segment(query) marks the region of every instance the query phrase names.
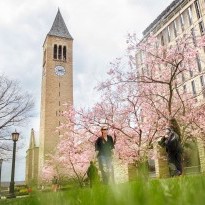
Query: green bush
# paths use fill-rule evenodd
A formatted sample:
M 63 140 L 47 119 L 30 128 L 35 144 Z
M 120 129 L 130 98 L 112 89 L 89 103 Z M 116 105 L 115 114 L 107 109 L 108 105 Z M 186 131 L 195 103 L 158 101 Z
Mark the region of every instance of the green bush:
M 22 189 L 20 189 L 16 194 L 16 196 L 19 196 L 28 195 L 28 189 L 26 188 Z

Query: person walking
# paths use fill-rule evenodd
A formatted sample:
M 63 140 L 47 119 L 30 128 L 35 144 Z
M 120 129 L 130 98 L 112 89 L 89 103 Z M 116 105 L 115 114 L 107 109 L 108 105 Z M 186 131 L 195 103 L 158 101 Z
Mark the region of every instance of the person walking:
M 102 180 L 104 184 L 108 184 L 110 180 L 111 181 L 114 183 L 114 173 L 112 161 L 113 153 L 114 146 L 116 141 L 116 137 L 114 133 L 114 141 L 112 137 L 113 136 L 108 135 L 108 129 L 106 126 L 102 126 L 104 127 L 101 127 L 101 136 L 97 138 L 96 142 L 95 143 L 95 149 L 97 153 L 97 157 L 99 165 L 99 168 L 102 176 Z
M 174 130 L 170 127 L 167 127 L 166 130 L 166 135 L 159 141 L 159 145 L 166 148 L 166 152 L 167 152 L 169 168 L 171 177 L 178 176 L 182 174 L 182 147 L 180 139 L 177 133 L 173 131 Z
M 87 175 L 89 179 L 90 185 L 91 188 L 99 182 L 99 179 L 98 170 L 93 161 L 90 161 L 90 166 L 89 166 L 87 171 Z
M 52 190 L 53 192 L 57 192 L 58 186 L 58 181 L 57 176 L 54 176 L 52 180 Z

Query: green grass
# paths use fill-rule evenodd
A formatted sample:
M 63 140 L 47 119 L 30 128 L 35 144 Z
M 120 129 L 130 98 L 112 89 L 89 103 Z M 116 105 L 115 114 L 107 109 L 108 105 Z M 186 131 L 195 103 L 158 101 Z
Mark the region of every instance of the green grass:
M 35 193 L 28 197 L 19 199 L 5 200 L 0 200 L 0 205 L 8 204 L 15 205 L 82 205 L 150 205 L 205 205 L 205 176 L 190 176 L 178 177 L 170 179 L 164 179 L 146 180 L 139 179 L 135 181 L 128 183 L 112 186 L 106 186 L 102 185 L 91 189 L 87 187 L 82 189 L 72 189 L 68 191 L 60 191 L 56 193 L 51 192 L 45 193 Z

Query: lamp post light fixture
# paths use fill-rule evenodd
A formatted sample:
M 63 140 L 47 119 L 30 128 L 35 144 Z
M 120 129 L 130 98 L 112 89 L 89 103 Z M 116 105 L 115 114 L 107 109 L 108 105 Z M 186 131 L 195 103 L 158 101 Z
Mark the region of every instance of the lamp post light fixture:
M 0 159 L 0 200 L 1 198 L 1 173 L 2 167 L 3 159 Z
M 14 143 L 13 144 L 13 150 L 12 163 L 11 178 L 9 190 L 9 193 L 8 198 L 14 198 L 16 197 L 14 192 L 14 188 L 15 182 L 14 183 L 15 170 L 15 166 L 16 150 L 16 142 L 18 141 L 19 137 L 19 133 L 15 131 L 15 132 L 12 133 L 12 139 Z

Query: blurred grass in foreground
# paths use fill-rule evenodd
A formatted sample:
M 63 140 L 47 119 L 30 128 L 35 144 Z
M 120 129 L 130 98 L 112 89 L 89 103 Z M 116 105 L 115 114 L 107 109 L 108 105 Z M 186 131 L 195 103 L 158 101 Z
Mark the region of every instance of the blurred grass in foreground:
M 23 198 L 6 200 L 0 200 L 0 205 L 8 204 L 15 205 L 139 205 L 205 205 L 205 176 L 201 175 L 202 176 L 186 176 L 178 177 L 170 179 L 161 179 L 147 180 L 139 179 L 135 181 L 123 184 L 116 185 L 112 186 L 106 186 L 102 185 L 91 189 L 87 187 L 82 189 L 75 188 L 68 191 L 60 191 L 55 193 L 51 192 L 46 193 L 42 192 L 33 193 L 31 196 Z

